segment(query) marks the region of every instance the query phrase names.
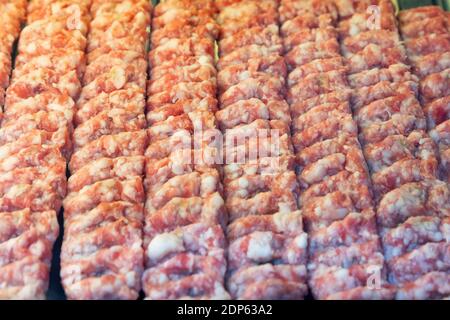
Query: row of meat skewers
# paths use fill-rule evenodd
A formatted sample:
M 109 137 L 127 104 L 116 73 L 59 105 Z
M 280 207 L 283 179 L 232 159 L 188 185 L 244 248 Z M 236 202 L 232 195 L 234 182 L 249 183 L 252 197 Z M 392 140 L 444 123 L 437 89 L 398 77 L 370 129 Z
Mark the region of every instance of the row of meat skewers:
M 69 164 L 68 194 L 64 201 L 64 238 L 61 251 L 61 278 L 67 297 L 71 299 L 100 299 L 104 298 L 135 299 L 139 296 L 143 266 L 142 234 L 143 222 L 143 209 L 145 196 L 143 184 L 144 170 L 144 152 L 147 142 L 145 114 L 146 57 L 148 30 L 150 22 L 150 3 L 141 0 L 113 1 L 93 0 L 89 10 L 81 16 L 91 18 L 86 49 L 86 67 L 82 79 L 82 88 L 76 104 L 75 127 L 73 134 L 73 152 Z
M 147 0 L 35 0 L 0 2 L 8 25 L 0 43 L 0 90 L 6 90 L 0 134 L 0 298 L 45 298 L 53 244 L 59 232 L 57 214 L 64 206 L 64 236 L 61 254 L 61 277 L 66 296 L 71 299 L 137 299 L 142 289 L 147 299 L 302 299 L 310 292 L 317 299 L 427 299 L 450 297 L 450 193 L 448 185 L 450 16 L 434 6 L 400 12 L 397 18 L 391 1 L 309 0 L 166 0 L 152 8 Z M 20 35 L 14 70 L 9 84 L 12 48 L 26 14 L 28 20 Z
M 143 276 L 143 290 L 149 299 L 228 299 L 229 295 L 223 286 L 226 267 L 225 251 L 226 243 L 223 228 L 226 224 L 224 200 L 218 164 L 214 160 L 218 149 L 208 145 L 208 136 L 217 130 L 215 115 L 218 104 L 216 98 L 216 71 L 214 63 L 214 47 L 218 29 L 214 20 L 215 8 L 212 1 L 169 1 L 157 5 L 154 9 L 149 57 L 150 77 L 147 89 L 147 113 L 149 145 L 146 151 L 146 176 L 145 180 L 146 194 L 144 240 L 146 270 Z
M 74 40 L 70 43 L 83 55 L 85 40 L 83 34 L 66 29 L 66 17 L 63 13 L 65 6 L 42 6 L 35 2 L 29 4 L 25 1 L 9 2 L 16 5 L 19 12 L 28 12 L 27 25 L 20 34 L 20 41 L 10 84 L 7 90 L 0 133 L 2 155 L 1 164 L 1 232 L 0 297 L 5 298 L 44 298 L 47 289 L 53 245 L 59 233 L 57 217 L 67 190 L 66 161 L 70 155 L 73 111 L 80 85 L 75 68 L 79 64 L 77 60 L 71 70 L 59 64 L 59 58 L 65 55 L 67 40 Z
M 231 4 L 226 1 L 218 1 L 219 12 L 217 20 L 220 25 L 218 76 L 220 110 L 216 115 L 225 138 L 225 149 L 235 147 L 227 145 L 227 141 L 234 141 L 227 136 L 248 137 L 239 139 L 248 151 L 248 163 L 226 164 L 224 168 L 224 193 L 230 223 L 227 228 L 228 248 L 228 287 L 233 297 L 243 299 L 255 299 L 274 298 L 295 299 L 302 298 L 307 292 L 306 280 L 307 236 L 303 229 L 302 215 L 298 208 L 297 200 L 299 193 L 294 167 L 295 160 L 290 135 L 291 116 L 284 92 L 287 69 L 282 54 L 283 48 L 278 25 L 278 3 L 274 1 L 244 1 Z M 257 154 L 252 157 L 251 150 L 258 150 Z

